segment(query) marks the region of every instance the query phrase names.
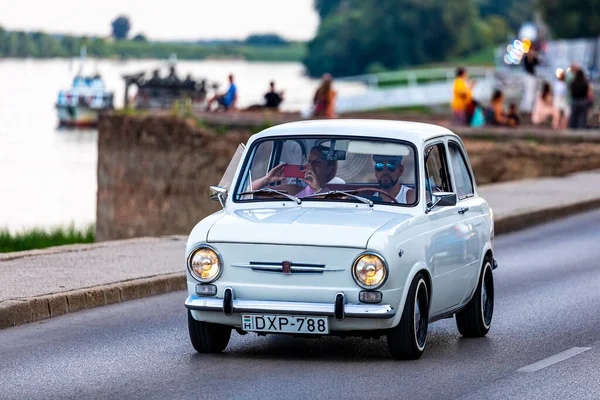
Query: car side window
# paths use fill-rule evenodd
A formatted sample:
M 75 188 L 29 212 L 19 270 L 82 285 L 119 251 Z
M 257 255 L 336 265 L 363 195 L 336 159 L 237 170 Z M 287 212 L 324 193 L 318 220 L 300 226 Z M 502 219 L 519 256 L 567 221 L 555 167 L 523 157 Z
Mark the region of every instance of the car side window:
M 454 175 L 454 180 L 457 192 L 457 198 L 462 199 L 474 196 L 474 191 L 472 179 L 463 153 L 457 143 L 449 142 L 449 154 L 450 162 L 452 166 Z
M 428 195 L 427 202 L 431 201 L 431 194 L 438 192 L 450 192 L 452 191 L 445 154 L 444 144 L 441 143 L 429 146 L 425 150 L 425 158 L 426 190 Z

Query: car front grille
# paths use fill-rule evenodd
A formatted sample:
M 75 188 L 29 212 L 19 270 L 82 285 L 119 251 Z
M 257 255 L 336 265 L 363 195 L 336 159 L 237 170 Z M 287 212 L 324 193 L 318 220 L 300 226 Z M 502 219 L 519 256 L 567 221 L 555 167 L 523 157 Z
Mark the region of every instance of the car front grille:
M 252 261 L 246 263 L 238 263 L 232 264 L 232 267 L 244 268 L 248 268 L 254 271 L 294 274 L 322 274 L 325 272 L 338 272 L 346 270 L 343 268 L 329 267 L 324 264 L 315 264 L 291 262 L 284 261 L 280 262 Z

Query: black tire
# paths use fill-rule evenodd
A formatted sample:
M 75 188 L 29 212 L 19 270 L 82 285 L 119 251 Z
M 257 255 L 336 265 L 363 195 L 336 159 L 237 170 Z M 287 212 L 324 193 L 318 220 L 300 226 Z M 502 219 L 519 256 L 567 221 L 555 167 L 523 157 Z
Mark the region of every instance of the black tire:
M 231 334 L 231 328 L 226 326 L 199 321 L 195 320 L 192 316 L 190 311 L 188 309 L 188 325 L 191 342 L 196 351 L 200 353 L 220 353 L 226 348 L 229 342 Z
M 411 284 L 400 322 L 398 325 L 390 330 L 387 335 L 387 339 L 389 350 L 393 358 L 401 360 L 412 360 L 420 358 L 425 348 L 427 333 L 429 314 L 429 290 L 424 275 L 420 273 L 416 275 Z
M 483 337 L 488 333 L 491 325 L 493 313 L 494 299 L 494 287 L 492 267 L 492 259 L 487 256 L 484 260 L 482 271 L 479 279 L 477 288 L 472 298 L 465 308 L 456 313 L 456 321 L 457 327 L 461 335 L 465 337 Z

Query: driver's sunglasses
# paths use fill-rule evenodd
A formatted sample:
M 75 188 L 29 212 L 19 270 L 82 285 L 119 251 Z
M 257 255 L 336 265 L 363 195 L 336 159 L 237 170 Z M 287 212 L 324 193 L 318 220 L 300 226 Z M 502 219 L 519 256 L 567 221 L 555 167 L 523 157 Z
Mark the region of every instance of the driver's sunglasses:
M 377 162 L 375 165 L 375 170 L 379 172 L 382 171 L 383 171 L 384 167 L 388 169 L 389 171 L 394 172 L 397 168 L 397 163 L 391 162 L 384 163 L 382 162 Z

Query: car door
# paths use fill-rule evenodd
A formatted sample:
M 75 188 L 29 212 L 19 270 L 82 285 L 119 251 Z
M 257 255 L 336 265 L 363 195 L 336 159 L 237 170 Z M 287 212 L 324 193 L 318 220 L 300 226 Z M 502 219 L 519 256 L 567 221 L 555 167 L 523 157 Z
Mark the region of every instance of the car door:
M 465 245 L 462 262 L 463 266 L 459 275 L 460 282 L 466 282 L 463 300 L 470 296 L 478 280 L 481 263 L 482 247 L 485 241 L 484 232 L 490 231 L 486 226 L 488 219 L 484 201 L 476 195 L 475 185 L 464 147 L 457 140 L 449 139 L 448 144 L 448 157 L 452 178 L 452 182 L 457 195 L 457 203 L 459 219 L 458 227 Z
M 459 282 L 460 272 L 464 259 L 462 255 L 465 244 L 463 238 L 460 234 L 460 223 L 463 217 L 458 212 L 458 206 L 435 206 L 427 214 L 430 238 L 429 243 L 429 263 L 432 270 L 433 283 L 431 313 L 433 315 L 458 305 L 463 299 L 465 291 L 465 282 Z M 425 148 L 425 181 L 424 186 L 426 193 L 426 200 L 429 208 L 432 199 L 436 192 L 453 192 L 452 182 L 448 166 L 446 144 L 442 139 L 427 144 Z

